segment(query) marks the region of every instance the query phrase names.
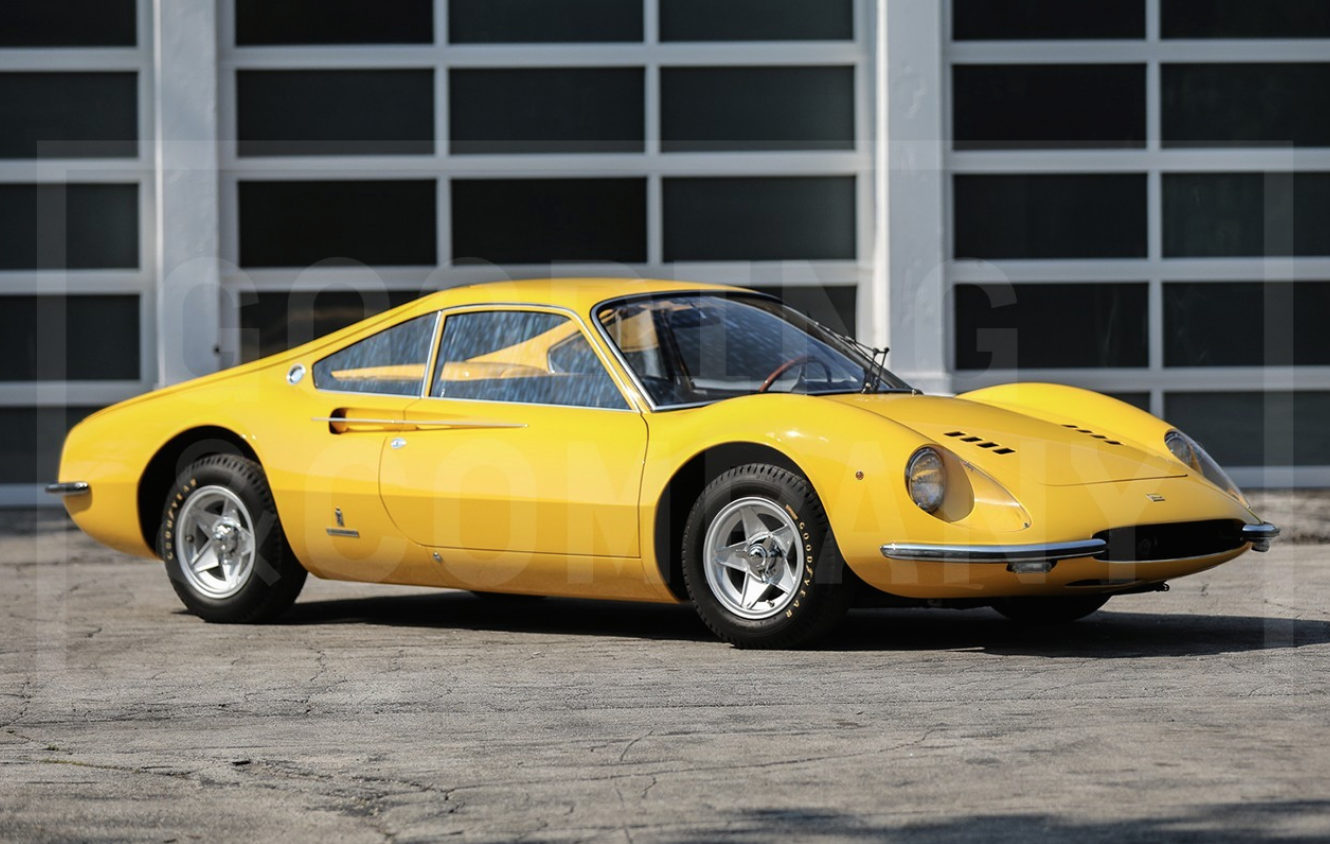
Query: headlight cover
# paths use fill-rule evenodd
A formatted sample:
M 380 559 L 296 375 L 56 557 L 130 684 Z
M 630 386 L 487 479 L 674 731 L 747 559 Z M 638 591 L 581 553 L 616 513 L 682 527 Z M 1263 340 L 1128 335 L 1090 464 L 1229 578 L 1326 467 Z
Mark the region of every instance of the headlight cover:
M 925 512 L 934 513 L 942 504 L 946 491 L 946 474 L 943 460 L 940 454 L 932 448 L 926 446 L 916 451 L 907 462 L 906 471 L 907 487 L 913 501 Z
M 1249 507 L 1249 503 L 1240 489 L 1209 454 L 1196 441 L 1177 429 L 1172 429 L 1165 434 L 1164 441 L 1167 448 L 1174 457 L 1201 475 L 1242 504 Z

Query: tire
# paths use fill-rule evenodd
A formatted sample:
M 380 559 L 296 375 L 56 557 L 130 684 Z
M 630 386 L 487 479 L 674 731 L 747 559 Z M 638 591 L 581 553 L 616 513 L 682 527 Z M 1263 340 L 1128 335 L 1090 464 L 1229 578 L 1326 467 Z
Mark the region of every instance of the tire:
M 1098 595 L 1086 595 L 1070 597 L 1035 597 L 1009 598 L 994 602 L 993 609 L 1012 621 L 1024 624 L 1058 624 L 1069 623 L 1091 615 L 1107 603 L 1110 596 Z
M 236 455 L 212 455 L 195 461 L 176 480 L 165 503 L 157 547 L 175 591 L 187 609 L 207 622 L 254 623 L 273 620 L 293 604 L 308 575 L 290 550 L 277 514 L 267 479 L 258 463 Z
M 803 645 L 830 631 L 843 617 L 853 598 L 852 580 L 839 553 L 822 505 L 806 479 L 773 465 L 749 464 L 726 471 L 705 488 L 690 512 L 684 528 L 682 565 L 687 591 L 704 623 L 722 640 L 743 648 L 788 648 Z

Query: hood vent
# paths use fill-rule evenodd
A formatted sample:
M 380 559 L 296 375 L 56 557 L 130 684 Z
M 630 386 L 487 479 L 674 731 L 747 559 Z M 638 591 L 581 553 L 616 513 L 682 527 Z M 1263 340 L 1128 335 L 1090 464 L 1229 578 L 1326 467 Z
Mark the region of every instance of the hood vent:
M 1014 449 L 1000 445 L 994 442 L 986 440 L 982 437 L 970 435 L 963 431 L 952 431 L 945 434 L 946 437 L 959 439 L 959 441 L 972 444 L 979 448 L 991 450 L 991 453 L 1003 455 L 1015 453 Z
M 1105 442 L 1105 444 L 1116 446 L 1122 446 L 1121 442 L 1109 439 L 1106 435 L 1096 433 L 1093 431 L 1075 424 L 1063 424 L 1062 427 L 1067 428 Z

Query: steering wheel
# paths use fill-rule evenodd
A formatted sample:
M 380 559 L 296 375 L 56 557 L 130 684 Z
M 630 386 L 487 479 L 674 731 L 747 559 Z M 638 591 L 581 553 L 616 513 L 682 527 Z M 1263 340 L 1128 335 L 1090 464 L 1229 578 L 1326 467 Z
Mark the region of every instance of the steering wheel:
M 786 360 L 769 374 L 756 392 L 765 393 L 784 374 L 794 367 L 799 366 L 806 368 L 809 363 L 815 363 L 823 369 L 826 375 L 826 379 L 829 383 L 831 379 L 831 370 L 826 362 L 811 354 L 802 354 Z

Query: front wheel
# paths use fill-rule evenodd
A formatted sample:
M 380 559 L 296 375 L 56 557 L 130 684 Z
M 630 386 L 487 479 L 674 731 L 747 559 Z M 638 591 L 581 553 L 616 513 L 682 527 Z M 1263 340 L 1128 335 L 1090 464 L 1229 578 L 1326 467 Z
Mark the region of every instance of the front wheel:
M 259 464 L 236 455 L 211 455 L 192 463 L 177 479 L 166 502 L 157 545 L 177 595 L 190 611 L 209 622 L 247 623 L 269 621 L 284 611 L 296 600 L 307 574 L 288 547 L 266 478 Z
M 689 514 L 683 537 L 683 571 L 688 592 L 701 618 L 718 637 L 739 647 L 769 648 L 792 647 L 807 643 L 831 629 L 849 609 L 851 593 L 844 566 L 821 503 L 806 479 L 776 466 L 751 463 L 725 472 L 706 487 Z
M 1053 624 L 1068 623 L 1085 617 L 1095 612 L 1107 603 L 1109 596 L 1097 595 L 1086 595 L 1069 597 L 1024 597 L 1003 599 L 994 603 L 993 608 L 1008 619 L 1019 623 L 1030 624 Z

